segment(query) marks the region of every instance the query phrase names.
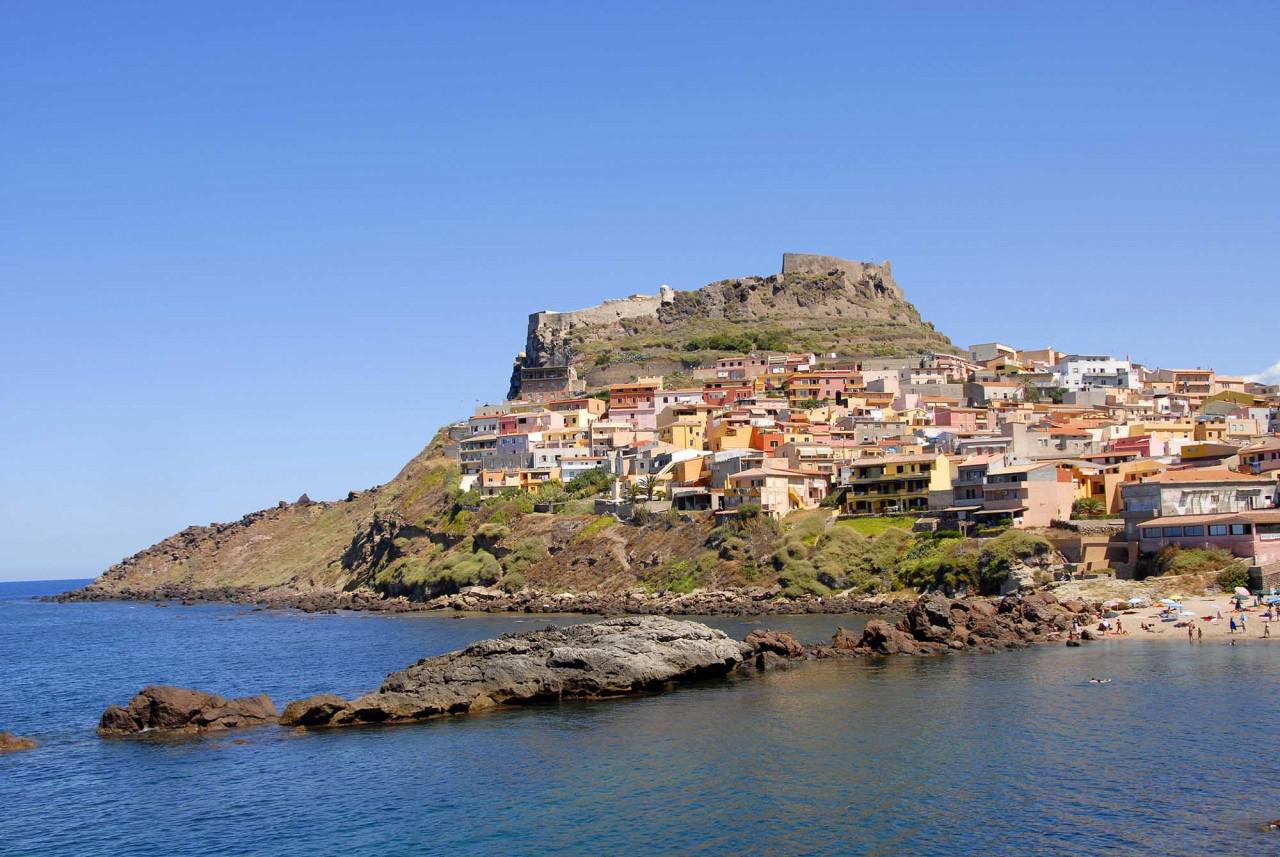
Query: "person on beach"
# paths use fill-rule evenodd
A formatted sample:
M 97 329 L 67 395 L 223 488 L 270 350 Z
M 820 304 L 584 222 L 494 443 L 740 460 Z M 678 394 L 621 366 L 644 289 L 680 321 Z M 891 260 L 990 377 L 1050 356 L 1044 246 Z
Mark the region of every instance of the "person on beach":
M 1189 623 L 1187 627 L 1189 643 L 1194 641 L 1195 629 L 1196 631 L 1194 624 Z
M 1197 641 L 1198 643 L 1202 641 L 1203 633 L 1202 628 L 1198 627 L 1196 628 L 1197 635 Z
M 1270 638 L 1270 627 L 1268 624 L 1264 624 L 1264 630 L 1262 636 L 1264 638 Z
M 1229 631 L 1232 635 L 1235 633 L 1237 625 L 1234 617 L 1231 617 L 1229 624 Z
M 1242 611 L 1240 615 L 1240 622 L 1239 620 L 1240 629 L 1242 633 L 1246 631 L 1246 614 Z

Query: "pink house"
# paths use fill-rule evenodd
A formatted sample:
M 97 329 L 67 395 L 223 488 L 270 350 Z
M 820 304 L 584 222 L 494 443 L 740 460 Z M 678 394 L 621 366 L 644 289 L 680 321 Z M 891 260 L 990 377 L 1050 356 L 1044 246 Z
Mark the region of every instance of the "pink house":
M 1153 519 L 1139 527 L 1139 549 L 1143 552 L 1154 552 L 1168 545 L 1197 548 L 1221 548 L 1238 557 L 1249 558 L 1258 566 L 1280 561 L 1280 508 L 1248 511 L 1231 514 L 1165 516 Z

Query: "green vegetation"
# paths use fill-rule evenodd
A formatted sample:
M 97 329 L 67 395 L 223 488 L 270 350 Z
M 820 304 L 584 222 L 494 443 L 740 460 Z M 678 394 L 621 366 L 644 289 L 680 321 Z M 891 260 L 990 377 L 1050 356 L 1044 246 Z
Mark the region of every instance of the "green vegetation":
M 777 330 L 762 329 L 739 332 L 727 332 L 689 339 L 683 347 L 688 351 L 717 351 L 739 353 L 747 353 L 755 351 L 787 351 L 788 340 L 785 334 Z
M 1248 588 L 1250 584 L 1250 578 L 1247 565 L 1241 561 L 1236 561 L 1218 573 L 1215 579 L 1219 587 L 1225 592 L 1232 593 L 1236 587 L 1243 587 Z
M 590 539 L 611 527 L 617 523 L 617 519 L 612 515 L 601 515 L 586 524 L 573 538 L 574 543 L 580 543 Z
M 1154 553 L 1140 555 L 1133 574 L 1137 580 L 1153 576 L 1209 573 L 1230 571 L 1233 566 L 1238 565 L 1245 569 L 1247 580 L 1247 570 L 1241 562 L 1229 552 L 1218 548 L 1185 548 L 1174 545 L 1169 545 Z
M 546 559 L 550 555 L 542 539 L 531 537 L 520 540 L 511 551 L 501 558 L 500 563 L 503 571 L 500 583 L 501 587 L 508 592 L 516 592 L 525 585 L 525 573 L 531 565 Z
M 604 493 L 611 487 L 616 478 L 610 473 L 602 469 L 594 469 L 582 473 L 572 478 L 564 487 L 567 494 L 574 499 L 581 499 Z
M 875 536 L 891 528 L 903 530 L 910 532 L 916 519 L 909 516 L 885 516 L 881 517 L 853 518 L 840 520 L 834 525 L 839 528 L 849 528 L 864 536 Z
M 428 598 L 443 594 L 455 593 L 465 586 L 491 585 L 499 580 L 503 569 L 494 555 L 483 549 L 476 549 L 472 540 L 466 539 L 453 550 L 441 555 L 434 553 L 397 559 L 379 574 L 375 580 L 375 588 L 387 594 L 413 593 Z
M 694 561 L 686 560 L 669 561 L 642 575 L 641 584 L 650 593 L 665 593 L 686 594 L 704 586 L 718 563 L 718 555 L 713 551 L 704 551 Z
M 652 501 L 657 497 L 662 497 L 661 482 L 657 477 L 652 475 L 647 475 L 640 480 L 635 486 L 638 490 L 648 501 Z
M 981 594 L 996 594 L 1015 562 L 1024 561 L 1049 553 L 1053 548 L 1046 539 L 1018 530 L 1011 529 L 990 540 L 985 541 L 936 536 L 918 537 L 908 551 L 899 571 L 899 582 L 920 589 L 941 589 L 954 591 L 963 587 Z
M 821 535 L 826 531 L 831 515 L 829 511 L 822 509 L 795 511 L 782 520 L 782 531 L 790 539 L 798 540 L 809 546 L 813 546 Z
M 1075 500 L 1072 509 L 1072 519 L 1094 519 L 1107 517 L 1106 508 L 1102 500 L 1095 497 L 1089 497 Z

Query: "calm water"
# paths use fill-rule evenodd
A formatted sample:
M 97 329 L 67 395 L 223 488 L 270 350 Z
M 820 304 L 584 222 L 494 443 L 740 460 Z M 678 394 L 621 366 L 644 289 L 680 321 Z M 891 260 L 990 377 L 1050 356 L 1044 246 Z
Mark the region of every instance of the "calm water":
M 33 603 L 29 595 L 59 587 L 0 584 L 0 728 L 39 738 L 39 750 L 0 757 L 0 854 L 232 854 L 307 855 L 671 853 L 724 854 L 1023 855 L 1280 853 L 1280 834 L 1259 833 L 1260 821 L 1280 816 L 1280 742 L 1275 727 L 1280 695 L 1280 647 L 1093 644 L 1079 651 L 1056 647 L 996 655 L 812 664 L 753 680 L 731 680 L 634 700 L 541 707 L 395 728 L 339 730 L 298 736 L 273 728 L 163 744 L 99 741 L 92 733 L 100 709 L 158 681 L 238 695 L 266 691 L 279 703 L 318 691 L 362 692 L 407 663 L 498 633 L 547 625 L 547 617 L 312 616 L 216 606 Z M 830 635 L 837 616 L 769 619 L 809 640 Z M 739 636 L 756 622 L 714 621 Z M 1113 676 L 1109 686 L 1088 686 L 1089 675 Z

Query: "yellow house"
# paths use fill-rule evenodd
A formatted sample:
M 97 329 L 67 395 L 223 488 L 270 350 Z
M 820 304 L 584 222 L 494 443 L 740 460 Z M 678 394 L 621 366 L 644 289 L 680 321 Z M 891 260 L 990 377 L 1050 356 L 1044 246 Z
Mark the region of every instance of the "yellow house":
M 1195 437 L 1195 427 L 1192 419 L 1152 421 L 1134 423 L 1129 426 L 1129 437 L 1133 438 L 1150 435 L 1153 440 L 1167 444 L 1171 441 L 1193 441 Z
M 601 416 L 586 409 L 574 409 L 576 410 L 561 411 L 564 421 L 564 425 L 566 429 L 586 429 Z
M 731 509 L 744 504 L 753 503 L 759 504 L 764 513 L 775 518 L 780 518 L 797 509 L 810 509 L 818 507 L 827 492 L 827 478 L 819 474 L 769 467 L 748 469 L 729 476 L 726 483 L 725 496 L 726 508 Z
M 955 472 L 954 464 L 946 454 L 910 454 L 879 458 L 869 457 L 842 464 L 839 468 L 839 486 L 845 489 L 844 502 L 846 511 L 853 514 L 886 515 L 928 510 L 930 491 L 950 492 Z
M 703 449 L 706 441 L 706 425 L 701 417 L 687 415 L 678 417 L 667 424 L 659 427 L 659 440 L 682 449 Z
M 707 448 L 713 451 L 719 451 L 729 449 L 743 449 L 750 448 L 753 426 L 747 421 L 735 422 L 722 419 L 712 423 L 707 433 Z
M 1194 440 L 1201 442 L 1221 443 L 1224 439 L 1228 428 L 1225 420 L 1200 420 L 1195 423 L 1194 432 Z
M 1123 511 L 1122 486 L 1129 483 L 1140 482 L 1146 477 L 1167 470 L 1167 464 L 1151 459 L 1135 459 L 1108 467 L 1103 475 L 1104 485 L 1104 503 L 1108 513 L 1119 513 Z
M 811 427 L 806 423 L 787 422 L 780 426 L 783 436 L 783 443 L 808 444 L 814 443 L 814 438 Z

